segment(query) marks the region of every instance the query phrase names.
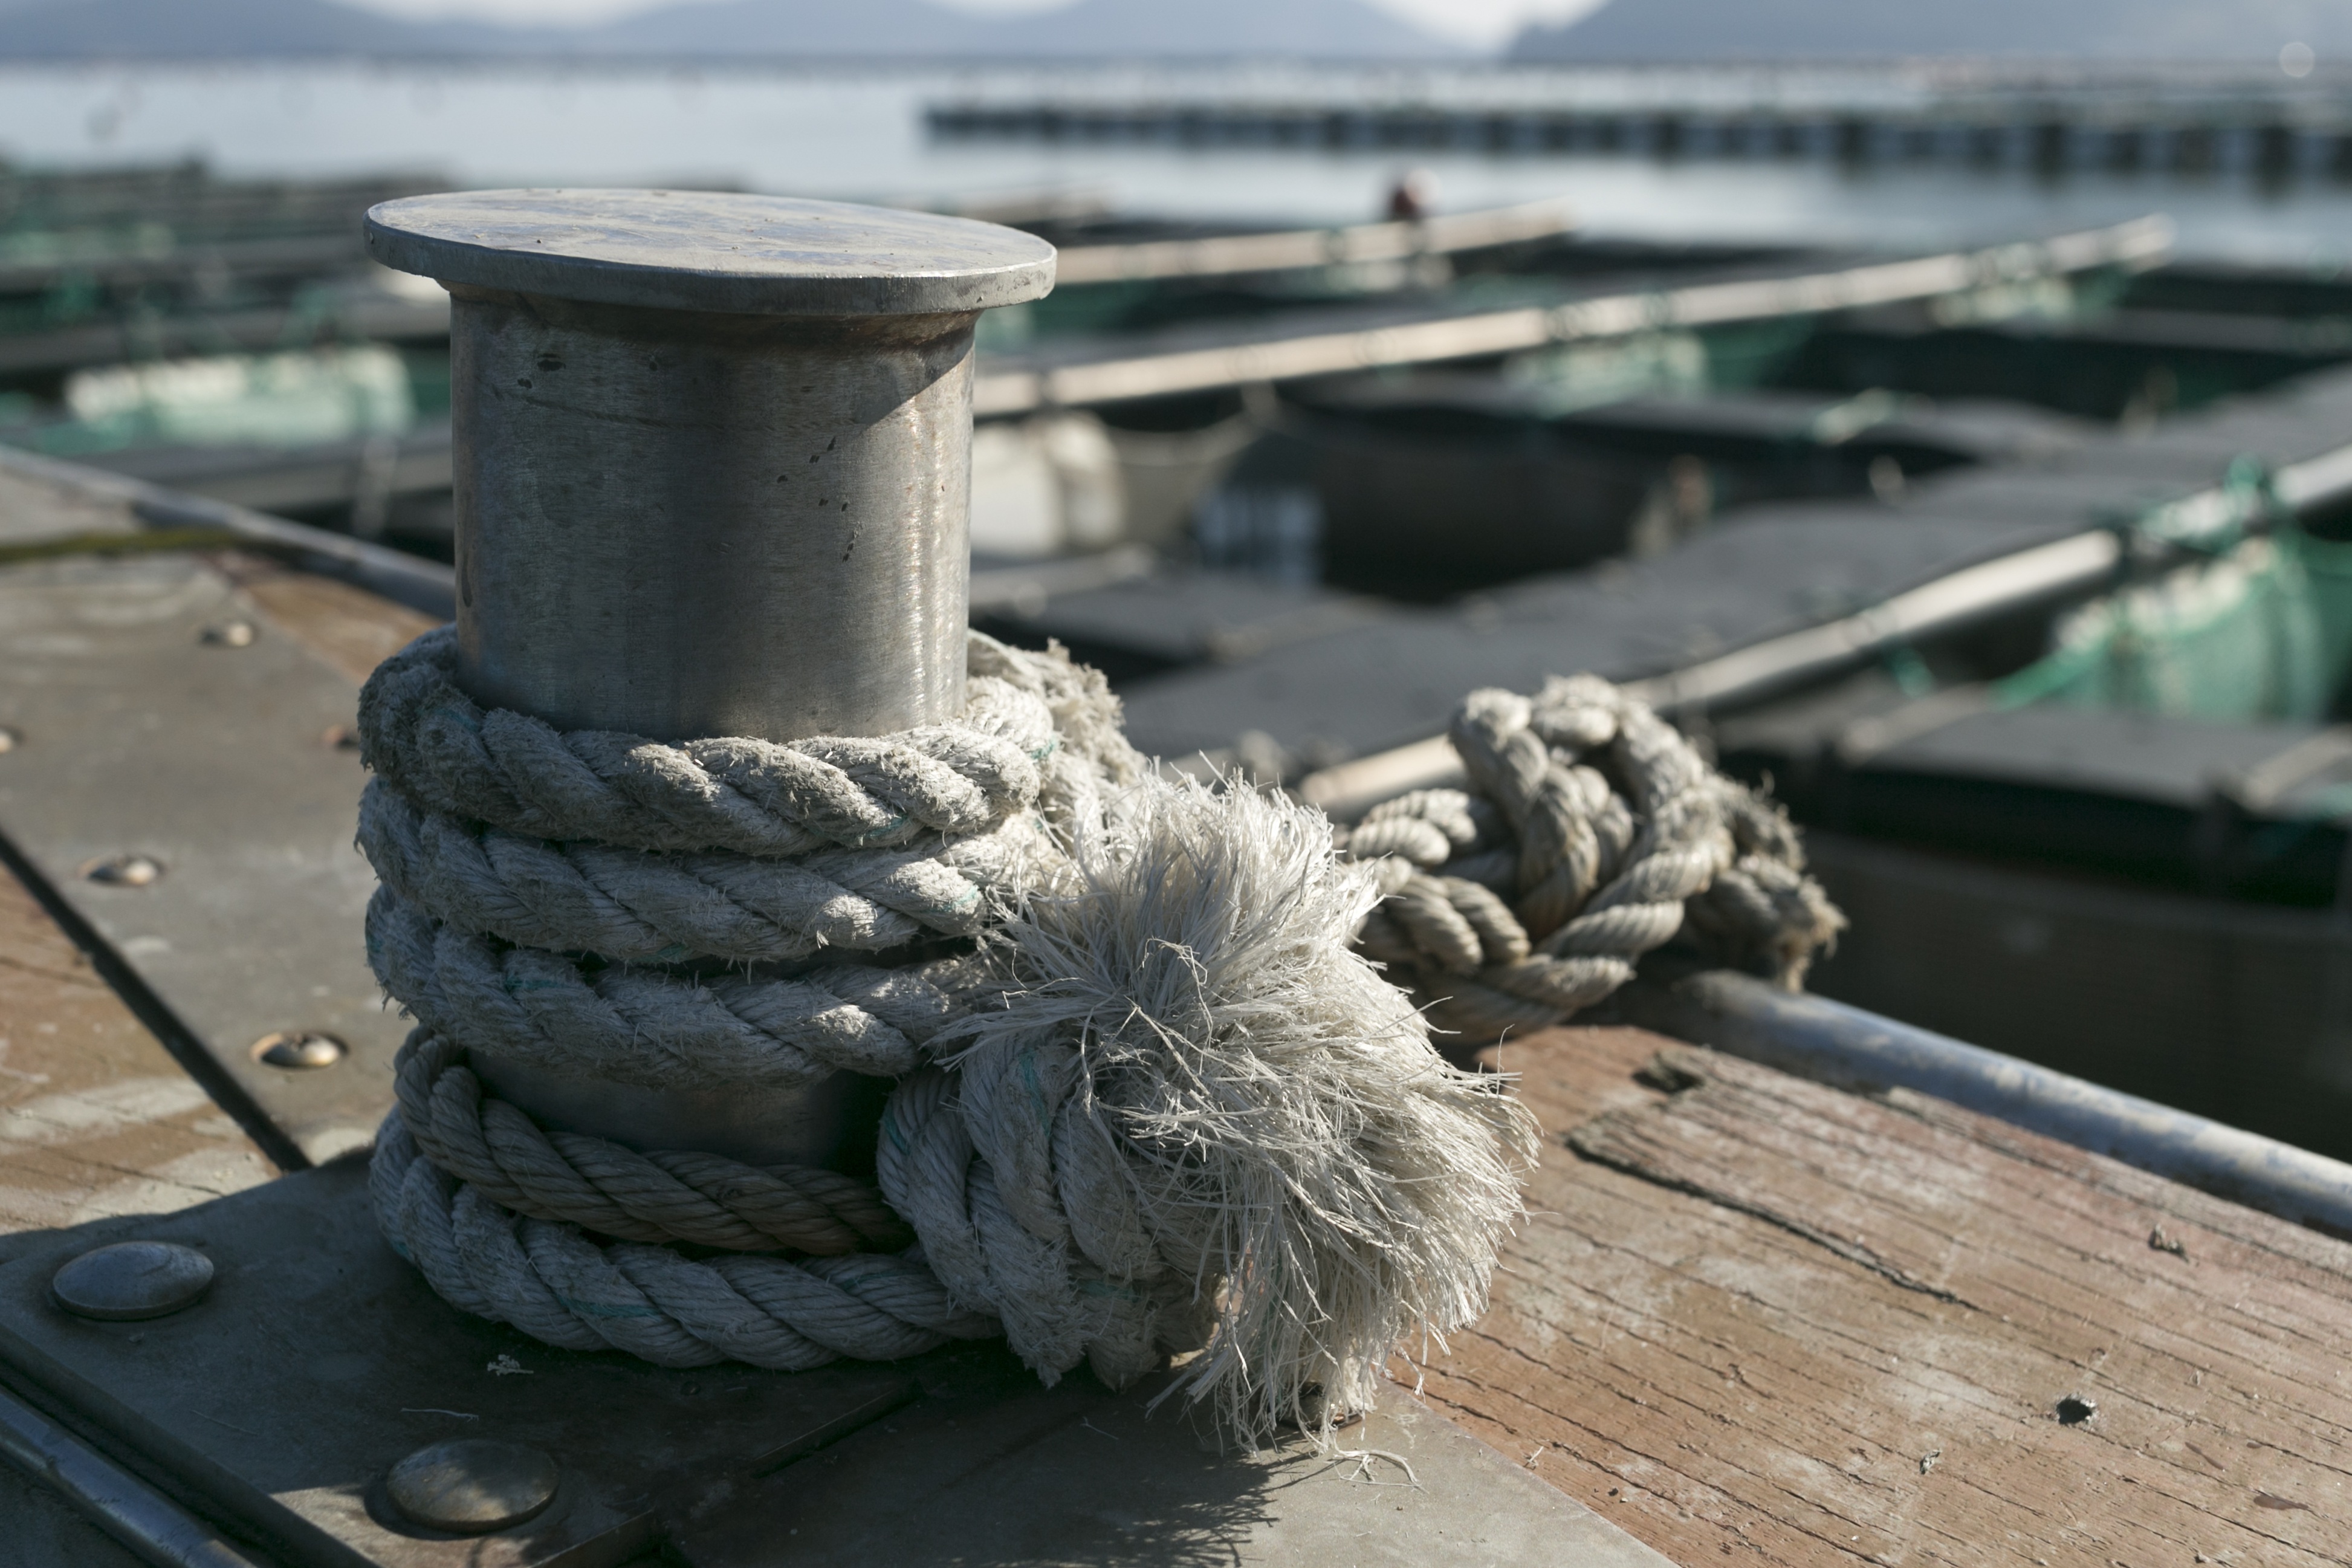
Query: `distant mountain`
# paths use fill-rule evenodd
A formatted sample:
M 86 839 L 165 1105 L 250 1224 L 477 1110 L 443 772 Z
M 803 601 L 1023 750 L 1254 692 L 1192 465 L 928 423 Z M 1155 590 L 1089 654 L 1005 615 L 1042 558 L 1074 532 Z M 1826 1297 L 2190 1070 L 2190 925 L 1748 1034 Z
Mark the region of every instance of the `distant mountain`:
M 1608 0 L 1601 8 L 1567 25 L 1528 27 L 1509 51 L 1514 58 L 1570 61 L 1715 60 L 1958 56 L 2251 60 L 2273 58 L 2290 41 L 2305 42 L 2325 58 L 2352 58 L 2352 0 L 1978 0 L 1960 5 L 1916 0 Z
M 1004 24 L 917 0 L 688 0 L 562 36 L 563 47 L 596 53 L 642 51 L 705 55 L 755 54 L 837 56 L 961 55 L 979 47 L 988 33 Z
M 947 58 L 1255 56 L 1351 58 L 1412 58 L 1457 55 L 1462 51 L 1358 0 L 1081 0 L 1063 10 L 1013 17 L 984 17 L 919 0 L 689 0 L 593 28 L 505 28 L 475 24 L 409 22 L 325 0 L 0 0 L 0 58 L 202 58 L 301 55 L 540 54 Z
M 520 47 L 524 36 L 516 30 L 467 24 L 416 24 L 319 0 L 16 0 L 0 7 L 0 58 L 76 58 L 100 57 L 225 58 L 257 54 L 357 54 L 494 50 Z
M 1248 55 L 1311 58 L 1426 58 L 1464 52 L 1358 0 L 1085 0 L 1064 10 L 989 23 L 995 52 L 1032 55 Z

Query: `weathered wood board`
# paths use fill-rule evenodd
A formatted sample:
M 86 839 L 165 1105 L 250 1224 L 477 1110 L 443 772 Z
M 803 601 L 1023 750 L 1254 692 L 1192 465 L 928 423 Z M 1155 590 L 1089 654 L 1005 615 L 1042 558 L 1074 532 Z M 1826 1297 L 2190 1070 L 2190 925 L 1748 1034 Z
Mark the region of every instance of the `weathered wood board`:
M 62 1226 L 109 1215 L 172 1212 L 271 1178 L 277 1171 L 131 1014 L 18 880 L 0 869 L 0 1233 Z M 74 1514 L 54 1495 L 12 1468 L 0 1464 L 0 1564 L 74 1564 L 80 1568 L 131 1568 L 139 1560 Z
M 364 962 L 362 915 L 374 879 L 352 842 L 363 774 L 351 734 L 359 684 L 373 666 L 425 627 L 425 617 L 351 586 L 238 552 L 24 561 L 0 569 L 0 710 L 16 742 L 0 760 L 0 829 L 19 868 L 73 911 L 68 931 L 94 933 L 137 979 L 129 993 L 135 1012 L 181 1058 L 209 1058 L 215 1076 L 197 1075 L 275 1160 L 321 1160 L 364 1143 L 391 1100 L 390 1058 L 407 1026 L 388 1010 Z M 268 1036 L 304 1028 L 330 1033 L 351 1048 L 340 1064 L 310 1075 L 271 1068 L 252 1056 Z M 163 868 L 153 885 L 106 886 L 84 875 L 109 857 L 134 851 Z
M 136 1018 L 17 879 L 0 870 L 0 1232 L 62 1226 L 109 1215 L 176 1210 L 272 1177 L 276 1169 Z
M 244 552 L 223 552 L 209 557 L 211 566 L 236 585 L 267 619 L 353 683 L 361 685 L 380 663 L 439 623 L 433 617 L 336 579 L 298 570 L 266 557 Z
M 2352 1562 L 2352 1246 L 1922 1097 L 1857 1098 L 1632 1030 L 1564 1029 L 1495 1053 L 1547 1127 L 1546 1156 L 1486 1319 L 1416 1368 L 1432 1404 L 1678 1563 L 2315 1565 Z M 2075 1422 L 2059 1413 L 2069 1399 L 2095 1408 Z

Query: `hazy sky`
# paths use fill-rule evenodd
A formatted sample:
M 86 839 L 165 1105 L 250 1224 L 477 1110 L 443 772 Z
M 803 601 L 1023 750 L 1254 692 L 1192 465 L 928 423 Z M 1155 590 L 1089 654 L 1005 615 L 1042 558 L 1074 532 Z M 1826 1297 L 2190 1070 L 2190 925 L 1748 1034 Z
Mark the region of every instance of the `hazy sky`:
M 1510 37 L 1526 20 L 1559 20 L 1594 8 L 1601 0 L 1368 0 L 1372 5 L 1415 22 L 1433 32 L 1475 45 L 1494 45 Z M 355 0 L 369 8 L 406 16 L 462 16 L 508 22 L 593 21 L 654 8 L 666 0 Z M 1073 0 L 939 0 L 942 4 L 971 11 L 1005 13 L 1051 11 Z

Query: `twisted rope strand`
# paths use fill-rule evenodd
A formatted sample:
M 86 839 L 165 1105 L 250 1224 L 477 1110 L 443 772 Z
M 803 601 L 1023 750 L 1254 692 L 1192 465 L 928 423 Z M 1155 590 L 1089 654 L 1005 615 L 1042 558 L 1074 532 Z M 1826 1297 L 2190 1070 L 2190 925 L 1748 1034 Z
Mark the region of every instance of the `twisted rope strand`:
M 615 967 L 591 973 L 568 956 L 527 947 L 498 951 L 481 938 L 433 922 L 388 888 L 380 888 L 368 907 L 366 925 L 369 956 L 386 989 L 429 1029 L 465 1046 L 523 1063 L 649 1086 L 724 1088 L 806 1081 L 837 1069 L 892 1077 L 919 1064 L 919 1047 L 956 1010 L 955 1001 L 920 969 L 890 971 L 839 964 L 785 980 L 720 976 L 704 980 Z
M 1804 870 L 1802 851 L 1784 813 L 1712 769 L 1669 723 L 1597 677 L 1551 680 L 1533 700 L 1493 689 L 1470 694 L 1449 731 L 1473 791 L 1421 791 L 1379 806 L 1339 841 L 1349 856 L 1373 860 L 1385 899 L 1360 927 L 1357 946 L 1423 997 L 1433 1023 L 1476 1039 L 1558 1023 L 1616 991 L 1645 955 L 1688 933 L 1724 962 L 1765 966 L 1790 984 L 1844 921 Z
M 612 731 L 559 731 L 541 720 L 503 710 L 484 710 L 456 685 L 458 651 L 454 627 L 426 634 L 379 668 L 362 689 L 359 721 L 363 762 L 419 805 L 532 837 L 662 851 L 723 849 L 751 856 L 793 857 L 830 844 L 859 847 L 902 845 L 926 833 L 982 832 L 1036 800 L 1042 783 L 1037 766 L 1057 748 L 1053 710 L 1045 696 L 992 674 L 969 681 L 969 705 L 960 723 L 922 727 L 883 739 L 819 738 L 782 745 L 745 737 L 695 741 L 676 746 Z
M 477 1048 L 519 1062 L 667 1088 L 794 1081 L 844 1069 L 894 1076 L 917 1066 L 924 1040 L 1012 976 L 991 952 L 895 971 L 838 964 L 781 979 L 604 967 L 569 955 L 670 964 L 689 958 L 791 963 L 831 947 L 878 950 L 919 934 L 971 935 L 1001 921 L 1013 899 L 1070 885 L 1070 865 L 1053 837 L 1098 820 L 1109 788 L 1141 773 L 1098 675 L 973 638 L 974 708 L 959 732 L 918 731 L 886 743 L 813 741 L 785 750 L 726 740 L 670 748 L 599 733 L 562 734 L 517 715 L 475 710 L 450 682 L 455 649 L 444 633 L 381 670 L 364 721 L 383 762 L 363 801 L 360 839 L 384 882 L 369 909 L 370 953 L 383 981 L 421 1021 L 398 1063 L 399 1110 L 385 1129 L 374 1176 L 384 1229 L 450 1300 L 562 1345 L 619 1348 L 669 1366 L 731 1357 L 778 1367 L 917 1353 L 952 1334 L 994 1333 L 1008 1312 L 1016 1346 L 1049 1380 L 1083 1359 L 1122 1384 L 1158 1362 L 1151 1300 L 1071 1250 L 1075 1234 L 1136 1270 L 1157 1268 L 1131 1201 L 1117 1204 L 1117 1154 L 1082 1117 L 1047 1115 L 1041 1136 L 1061 1154 L 1058 1180 L 1033 1140 L 986 1141 L 1014 1174 L 1008 1205 L 960 1109 L 933 1100 L 925 1137 L 961 1159 L 934 1157 L 909 1207 L 926 1215 L 946 1268 L 865 1252 L 782 1268 L 751 1256 L 690 1265 L 653 1243 L 839 1253 L 903 1242 L 906 1225 L 876 1195 L 831 1173 L 758 1169 L 707 1153 L 632 1151 L 604 1140 L 546 1130 L 489 1093 L 465 1060 Z M 1061 1189 L 1095 1210 L 1075 1226 L 1055 1208 Z M 551 841 L 559 830 L 594 830 L 604 840 Z M 1033 742 L 1008 761 L 1004 733 Z
M 772 1257 L 737 1256 L 697 1263 L 665 1248 L 624 1242 L 601 1247 L 570 1226 L 518 1215 L 425 1159 L 396 1109 L 379 1132 L 370 1186 L 380 1229 L 452 1304 L 567 1349 L 620 1349 L 666 1367 L 701 1366 L 730 1359 L 782 1370 L 804 1370 L 843 1358 L 894 1361 L 952 1341 L 988 1338 L 1002 1331 L 994 1321 L 959 1307 L 918 1256 L 875 1253 L 795 1262 Z
M 974 637 L 968 648 L 973 705 L 959 722 L 877 740 L 647 742 L 479 709 L 457 688 L 455 644 L 445 632 L 415 645 L 370 681 L 362 731 L 375 768 L 360 837 L 384 881 L 369 910 L 370 956 L 388 991 L 418 1017 L 370 1177 L 379 1225 L 447 1300 L 555 1344 L 691 1367 L 730 1358 L 778 1368 L 914 1354 L 950 1339 L 1000 1333 L 1049 1383 L 1081 1362 L 1122 1385 L 1173 1351 L 1208 1347 L 1181 1380 L 1244 1433 L 1361 1407 L 1390 1347 L 1417 1325 L 1447 1333 L 1477 1313 L 1536 1137 L 1524 1110 L 1431 1054 L 1423 1017 L 1346 946 L 1374 895 L 1332 859 L 1328 823 L 1292 803 L 1160 781 L 1119 734 L 1118 704 L 1097 673 Z M 663 1089 L 795 1086 L 840 1070 L 896 1077 L 877 1154 L 882 1201 L 837 1177 L 549 1131 L 484 1088 L 501 1063 Z M 1400 853 L 1378 873 L 1427 932 L 1444 931 L 1465 980 L 1594 961 L 1538 954 L 1513 908 L 1523 854 L 1496 806 L 1465 792 L 1435 792 L 1382 816 Z M 810 959 L 976 935 L 963 956 L 892 968 Z M 1719 920 L 1748 921 L 1757 900 L 1725 900 Z
M 1034 815 L 1013 815 L 988 833 L 950 839 L 930 834 L 898 850 L 820 849 L 797 860 L 764 860 L 716 853 L 662 855 L 585 843 L 560 845 L 490 828 L 478 834 L 447 814 L 419 810 L 380 778 L 362 794 L 358 842 L 387 886 L 441 922 L 524 946 L 592 953 L 617 962 L 674 963 L 694 955 L 750 962 L 794 962 L 830 948 L 877 952 L 925 934 L 971 935 L 984 929 L 1007 900 L 1048 879 L 1059 854 Z
M 461 1047 L 421 1029 L 412 1033 L 395 1061 L 395 1085 L 403 1122 L 424 1156 L 505 1208 L 530 1217 L 568 1222 L 617 1239 L 651 1243 L 681 1241 L 739 1251 L 770 1251 L 781 1247 L 821 1256 L 902 1248 L 913 1237 L 878 1194 L 837 1173 L 803 1167 L 759 1167 L 699 1152 L 663 1151 L 642 1153 L 595 1137 L 542 1130 L 523 1112 L 486 1092 Z

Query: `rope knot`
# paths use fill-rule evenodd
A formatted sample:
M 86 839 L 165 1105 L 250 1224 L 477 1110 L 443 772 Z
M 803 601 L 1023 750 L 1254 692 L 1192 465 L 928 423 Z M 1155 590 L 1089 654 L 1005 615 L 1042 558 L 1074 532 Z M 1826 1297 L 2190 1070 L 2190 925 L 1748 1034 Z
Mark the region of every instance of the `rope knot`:
M 1371 862 L 1382 899 L 1359 929 L 1358 947 L 1426 1003 L 1432 1020 L 1476 1040 L 1559 1023 L 1617 990 L 1644 955 L 1680 939 L 1714 962 L 1763 969 L 1793 988 L 1816 952 L 1832 942 L 1844 919 L 1804 871 L 1803 851 L 1784 813 L 1745 786 L 1715 772 L 1669 723 L 1598 676 L 1551 679 L 1533 699 L 1494 689 L 1471 693 L 1448 731 L 1471 789 L 1419 791 L 1376 807 L 1339 840 L 1347 855 Z

